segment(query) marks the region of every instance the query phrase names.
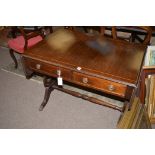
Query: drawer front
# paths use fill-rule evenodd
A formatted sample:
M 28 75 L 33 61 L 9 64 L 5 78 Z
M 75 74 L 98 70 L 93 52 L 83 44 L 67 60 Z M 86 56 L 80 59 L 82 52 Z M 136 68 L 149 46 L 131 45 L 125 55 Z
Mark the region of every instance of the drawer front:
M 58 77 L 59 74 L 63 79 L 70 80 L 72 79 L 72 72 L 69 70 L 62 67 L 60 67 L 49 64 L 38 61 L 39 60 L 26 59 L 26 63 L 29 67 L 31 69 L 35 70 L 35 71 L 40 73 L 44 73 L 51 76 L 56 77 Z
M 96 89 L 103 91 L 110 94 L 116 95 L 121 97 L 125 97 L 125 94 L 127 86 L 119 83 L 117 83 L 107 80 L 95 77 L 86 75 L 87 74 L 83 74 L 76 72 L 74 72 L 73 76 L 74 82 L 82 85 L 85 86 Z

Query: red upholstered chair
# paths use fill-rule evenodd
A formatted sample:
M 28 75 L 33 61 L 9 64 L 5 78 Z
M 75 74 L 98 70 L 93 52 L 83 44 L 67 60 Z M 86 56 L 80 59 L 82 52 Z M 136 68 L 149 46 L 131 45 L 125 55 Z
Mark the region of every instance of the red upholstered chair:
M 16 58 L 14 54 L 14 52 L 18 53 L 19 54 L 23 54 L 25 50 L 41 41 L 43 38 L 44 37 L 41 31 L 40 30 L 32 32 L 27 33 L 25 32 L 23 27 L 21 27 L 19 28 L 20 32 L 20 35 L 16 36 L 18 37 L 13 38 L 8 41 L 8 46 L 10 49 L 10 54 L 12 58 L 13 59 L 15 64 L 15 68 L 19 67 L 18 66 L 18 63 Z

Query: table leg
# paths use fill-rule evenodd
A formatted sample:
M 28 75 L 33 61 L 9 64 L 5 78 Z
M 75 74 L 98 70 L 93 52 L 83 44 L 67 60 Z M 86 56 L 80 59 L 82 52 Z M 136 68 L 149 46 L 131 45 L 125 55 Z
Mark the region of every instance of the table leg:
M 21 57 L 21 60 L 24 73 L 26 77 L 26 79 L 30 79 L 32 77 L 34 72 L 23 64 L 26 64 L 24 63 L 24 59 L 22 55 Z
M 141 103 L 145 104 L 145 100 L 146 90 L 145 81 L 146 75 L 145 74 L 145 70 L 143 70 L 143 72 L 141 76 L 141 83 L 140 88 L 141 86 L 140 90 L 141 88 L 140 95 L 140 99 Z
M 39 108 L 39 112 L 40 110 L 41 112 L 46 105 L 49 99 L 51 93 L 54 89 L 53 86 L 55 85 L 56 81 L 51 78 L 46 76 L 43 81 L 44 82 L 45 90 L 44 98 L 42 103 Z
M 123 112 L 127 106 L 129 111 L 130 110 L 132 105 L 132 102 L 136 94 L 136 88 L 130 87 L 132 86 L 127 86 L 127 88 L 125 96 L 126 102 L 125 100 L 125 105 L 123 109 Z

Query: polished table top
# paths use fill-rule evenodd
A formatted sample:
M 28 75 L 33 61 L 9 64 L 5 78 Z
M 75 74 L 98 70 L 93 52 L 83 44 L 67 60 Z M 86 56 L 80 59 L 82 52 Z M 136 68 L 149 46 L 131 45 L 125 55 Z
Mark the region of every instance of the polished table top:
M 60 51 L 49 44 L 49 40 L 47 39 L 43 40 L 43 41 L 27 50 L 24 54 L 25 57 L 34 57 L 38 60 L 42 60 L 43 55 L 43 61 L 61 66 L 66 66 L 64 67 L 69 68 L 72 70 L 81 70 L 79 71 L 85 73 L 102 78 L 108 79 L 132 86 L 136 86 L 138 80 L 146 49 L 146 46 L 140 44 L 130 43 L 124 41 L 116 40 L 108 38 L 96 36 L 89 36 L 82 33 L 76 31 L 72 32 L 68 30 L 65 30 L 70 32 L 74 35 L 75 39 L 72 45 L 68 49 L 64 51 Z

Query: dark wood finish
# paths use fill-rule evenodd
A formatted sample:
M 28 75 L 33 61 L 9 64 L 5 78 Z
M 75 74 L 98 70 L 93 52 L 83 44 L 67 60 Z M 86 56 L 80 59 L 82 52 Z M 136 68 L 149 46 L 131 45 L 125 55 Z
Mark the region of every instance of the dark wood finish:
M 12 37 L 15 38 L 18 36 L 19 35 L 22 35 L 24 38 L 25 43 L 24 48 L 24 52 L 28 47 L 28 40 L 39 35 L 42 36 L 43 39 L 45 37 L 41 29 L 39 29 L 36 27 L 35 26 L 33 32 L 32 30 L 30 31 L 26 30 L 25 28 L 21 26 L 21 27 L 14 26 L 13 28 L 12 26 Z M 10 55 L 13 60 L 15 64 L 15 68 L 19 67 L 18 66 L 17 60 L 14 54 L 14 52 L 19 54 L 20 53 L 12 49 L 10 49 Z M 18 33 L 18 35 L 16 34 Z
M 149 26 L 123 26 L 125 27 L 121 26 L 123 27 L 119 26 L 113 26 L 111 27 L 112 33 L 112 35 L 114 39 L 120 39 L 118 38 L 128 40 L 130 42 L 135 42 L 136 40 L 140 42 L 139 43 L 146 45 L 150 44 L 150 42 L 152 35 L 152 28 Z M 128 39 L 121 37 L 120 38 L 117 34 L 118 31 L 128 32 L 131 33 L 130 39 L 129 37 Z M 144 35 L 144 39 L 141 38 L 137 35 L 139 35 L 142 34 Z
M 145 79 L 149 76 L 147 75 L 155 74 L 155 68 L 146 68 L 148 69 L 143 68 L 141 79 L 141 86 L 140 97 L 141 103 L 143 103 L 144 105 L 145 101 L 146 92 Z
M 117 96 L 121 97 L 128 100 L 131 96 L 132 92 L 127 90 L 130 86 L 135 90 L 137 90 L 138 83 L 144 56 L 145 54 L 146 46 L 132 43 L 124 42 L 118 40 L 101 37 L 91 37 L 79 32 L 75 31 L 65 30 L 71 32 L 75 35 L 76 41 L 68 50 L 64 52 L 55 50 L 52 46 L 50 46 L 46 40 L 44 40 L 26 51 L 23 56 L 23 64 L 32 71 L 37 72 L 53 77 L 58 77 L 57 70 L 61 70 L 61 75 L 64 80 L 77 84 L 81 86 L 89 87 L 97 90 Z M 99 51 L 88 46 L 88 41 L 95 41 L 100 38 L 104 44 L 102 53 Z M 129 97 L 127 94 L 129 91 Z M 94 100 L 93 98 L 89 100 Z
M 98 27 L 94 26 L 95 27 L 92 26 L 88 27 L 83 27 L 86 33 L 87 32 L 88 34 L 87 28 L 95 29 L 96 30 L 100 32 L 102 36 L 103 35 L 108 36 L 113 38 L 114 39 L 119 39 L 130 42 L 134 42 L 137 41 L 142 44 L 146 44 L 146 45 L 150 44 L 150 41 L 153 34 L 154 28 L 155 27 L 145 26 L 102 26 Z M 130 35 L 130 37 L 119 36 L 118 33 L 118 32 L 122 32 L 129 33 Z M 105 34 L 106 29 L 111 31 L 111 35 L 107 34 L 109 35 Z M 143 35 L 145 36 L 144 39 L 140 38 L 139 35 Z
M 150 42 L 152 35 L 153 29 L 149 26 L 118 26 L 114 28 L 117 30 L 115 31 L 126 32 L 131 33 L 131 37 L 129 39 L 130 42 L 135 42 L 136 40 L 140 42 L 139 43 L 145 44 L 146 45 L 150 44 Z M 142 39 L 137 35 L 143 35 L 145 36 L 144 39 Z
M 42 26 L 38 27 L 40 26 L 13 26 L 9 27 L 11 28 L 11 33 L 10 31 L 12 38 L 16 38 L 17 36 L 21 35 L 25 36 L 25 39 L 27 39 L 27 34 L 28 34 L 32 33 L 33 35 L 33 33 L 38 34 L 44 37 L 44 35 L 43 30 L 48 28 L 52 30 L 52 27 Z
M 54 84 L 53 88 L 64 92 L 73 96 L 87 100 L 96 104 L 102 105 L 107 107 L 120 111 L 121 113 L 123 109 L 120 107 L 116 105 L 114 105 L 106 101 L 103 101 L 96 98 L 85 95 L 80 93 L 76 92 L 66 89 L 65 89 L 62 87 L 55 85 Z
M 88 74 L 83 74 L 76 72 L 74 72 L 73 77 L 74 82 L 81 85 L 88 87 L 97 89 L 98 90 L 103 91 L 110 94 L 116 95 L 122 97 L 126 96 L 125 95 L 126 89 L 126 85 L 120 84 L 121 83 L 112 82 L 112 81 L 99 78 L 91 76 L 86 75 Z
M 64 92 L 73 96 L 84 99 L 85 100 L 87 100 L 93 103 L 106 106 L 108 107 L 119 111 L 122 112 L 123 109 L 120 107 L 116 105 L 112 105 L 112 104 L 106 101 L 103 101 L 96 98 L 85 95 L 78 92 L 73 91 L 71 90 L 65 89 L 61 86 L 58 86 L 55 79 L 51 78 L 47 76 L 45 76 L 44 80 L 43 80 L 45 88 L 45 92 L 44 99 L 42 103 L 39 108 L 39 109 L 41 112 L 46 105 L 49 99 L 51 92 L 55 89 L 59 90 L 60 91 Z
M 33 75 L 33 71 L 27 66 L 29 65 L 25 65 L 22 63 L 23 70 L 25 74 L 26 78 L 26 79 L 30 79 Z M 24 58 L 22 57 L 21 57 L 22 59 Z
M 43 101 L 39 108 L 39 109 L 41 112 L 46 105 L 49 99 L 51 92 L 54 90 L 53 85 L 57 82 L 54 80 L 51 79 L 53 78 L 50 78 L 46 76 L 45 76 L 44 80 L 43 80 L 45 88 L 45 93 Z
M 25 60 L 27 64 L 28 63 L 29 68 L 36 71 L 36 72 L 43 73 L 50 76 L 57 77 L 58 77 L 57 72 L 57 70 L 61 70 L 61 76 L 63 76 L 63 78 L 67 80 L 71 80 L 72 76 L 71 78 L 71 71 L 62 67 L 59 67 L 55 65 L 51 65 L 47 63 L 45 63 L 41 61 L 35 60 L 35 61 L 32 59 L 27 59 Z
M 107 28 L 106 26 L 102 26 L 96 27 L 90 26 L 90 28 L 94 29 L 98 29 L 96 30 L 99 31 L 99 35 L 103 36 L 107 36 L 106 37 L 110 35 L 105 34 L 105 32 Z M 117 32 L 117 30 L 115 26 L 112 26 L 111 29 L 111 37 L 114 39 L 118 39 Z M 83 27 L 85 32 L 88 33 L 87 28 L 88 27 Z
M 41 38 L 44 38 L 44 35 L 41 30 L 38 30 L 37 32 L 37 28 L 34 32 L 28 33 L 30 32 L 27 33 L 24 29 L 24 27 L 19 27 L 19 29 L 24 38 L 25 42 L 24 50 L 26 50 L 28 47 L 28 40 L 39 35 L 43 37 Z
M 48 34 L 45 32 L 49 31 L 49 33 L 53 33 L 53 27 L 51 26 L 42 26 L 41 28 L 43 31 L 45 36 Z

